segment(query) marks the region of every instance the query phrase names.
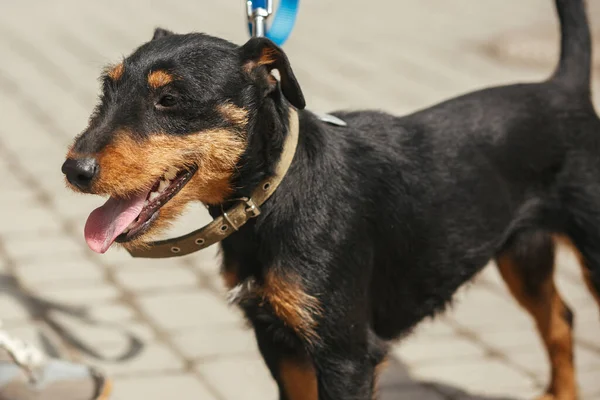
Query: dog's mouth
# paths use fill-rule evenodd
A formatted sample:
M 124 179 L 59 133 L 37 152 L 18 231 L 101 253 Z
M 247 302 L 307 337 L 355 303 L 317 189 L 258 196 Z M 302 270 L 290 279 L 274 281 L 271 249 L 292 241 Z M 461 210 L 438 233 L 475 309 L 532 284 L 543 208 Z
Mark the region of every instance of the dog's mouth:
M 134 194 L 127 198 L 110 197 L 106 203 L 92 212 L 87 220 L 84 231 L 87 244 L 94 251 L 100 253 L 106 252 L 114 242 L 124 243 L 135 239 L 147 232 L 159 215 L 160 209 L 186 185 L 197 171 L 198 167 L 195 166 L 180 170 L 171 168 L 161 177 L 157 180 L 151 189 L 142 193 Z

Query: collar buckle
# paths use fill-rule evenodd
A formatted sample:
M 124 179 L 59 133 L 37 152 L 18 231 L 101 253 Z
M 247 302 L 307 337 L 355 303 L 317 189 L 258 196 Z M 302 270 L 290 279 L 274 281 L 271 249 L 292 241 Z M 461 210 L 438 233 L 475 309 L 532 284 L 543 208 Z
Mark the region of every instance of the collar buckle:
M 244 208 L 243 211 L 245 213 L 245 217 L 241 220 L 239 218 L 231 217 L 225 210 L 222 214 L 225 221 L 237 232 L 241 226 L 247 222 L 247 220 L 257 217 L 261 213 L 260 209 L 252 199 L 244 197 L 244 198 L 237 199 L 242 203 Z M 226 231 L 226 227 L 227 226 L 223 225 L 222 230 L 224 232 Z M 231 209 L 227 211 L 231 211 Z
M 251 198 L 245 198 L 241 200 L 245 203 L 246 207 L 245 210 L 248 215 L 250 218 L 254 218 L 260 215 L 261 214 L 261 210 L 260 209 Z

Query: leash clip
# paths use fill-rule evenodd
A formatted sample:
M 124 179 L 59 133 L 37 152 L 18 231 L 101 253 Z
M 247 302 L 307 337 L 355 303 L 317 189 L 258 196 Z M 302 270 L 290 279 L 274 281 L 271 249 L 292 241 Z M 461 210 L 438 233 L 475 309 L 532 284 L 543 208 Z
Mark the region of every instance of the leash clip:
M 262 37 L 266 36 L 266 22 L 269 17 L 273 12 L 273 0 L 252 0 L 247 0 L 246 4 L 248 20 L 252 27 L 252 35 L 256 37 Z M 255 7 L 254 2 L 258 4 Z

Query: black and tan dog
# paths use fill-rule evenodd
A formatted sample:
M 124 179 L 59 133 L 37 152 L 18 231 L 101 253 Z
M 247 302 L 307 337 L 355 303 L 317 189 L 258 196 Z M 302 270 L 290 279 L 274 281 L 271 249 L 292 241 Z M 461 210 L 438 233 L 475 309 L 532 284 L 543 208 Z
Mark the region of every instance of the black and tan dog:
M 278 172 L 287 148 L 296 146 L 290 165 L 276 190 L 261 206 L 261 212 L 222 241 L 224 278 L 255 330 L 259 348 L 280 389 L 281 399 L 372 399 L 377 368 L 386 355 L 388 344 L 427 317 L 443 311 L 457 289 L 494 258 L 514 298 L 533 316 L 548 352 L 553 374 L 544 399 L 574 400 L 577 396 L 573 362 L 572 313 L 560 297 L 553 280 L 555 244 L 561 239 L 576 249 L 591 292 L 600 301 L 600 124 L 592 105 L 590 90 L 591 42 L 583 0 L 556 0 L 562 31 L 562 51 L 556 73 L 547 81 L 488 89 L 465 95 L 401 118 L 379 112 L 338 112 L 348 127 L 328 125 L 304 109 L 305 101 L 285 54 L 266 38 L 253 38 L 241 47 L 220 39 L 201 34 L 178 35 L 158 28 L 153 39 L 104 75 L 102 99 L 87 128 L 74 142 L 63 168 L 71 187 L 82 192 L 111 196 L 105 205 L 91 213 L 84 232 L 91 249 L 104 253 L 115 240 L 130 249 L 137 248 L 171 222 L 191 200 L 205 203 L 215 218 L 243 198 L 254 197 L 264 181 Z M 275 68 L 280 73 L 279 81 L 270 73 Z

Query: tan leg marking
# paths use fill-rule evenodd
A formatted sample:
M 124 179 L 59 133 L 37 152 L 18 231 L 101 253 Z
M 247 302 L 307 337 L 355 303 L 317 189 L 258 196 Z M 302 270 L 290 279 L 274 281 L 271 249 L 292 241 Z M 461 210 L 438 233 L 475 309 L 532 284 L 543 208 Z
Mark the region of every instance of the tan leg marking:
M 318 338 L 316 331 L 317 322 L 316 319 L 321 313 L 321 307 L 317 298 L 307 293 L 302 286 L 300 277 L 290 273 L 276 272 L 272 270 L 266 274 L 264 285 L 261 289 L 261 297 L 271 305 L 274 312 L 285 324 L 293 329 L 302 338 L 309 344 L 313 344 Z
M 286 359 L 282 359 L 280 363 L 280 368 L 279 373 L 281 382 L 288 400 L 318 400 L 318 390 L 317 377 L 314 368 L 310 362 L 299 362 L 295 360 Z
M 553 272 L 544 282 L 539 282 L 539 286 L 536 294 L 529 293 L 524 286 L 520 273 L 520 267 L 510 255 L 503 255 L 498 258 L 497 262 L 501 275 L 515 298 L 533 317 L 546 348 L 550 361 L 552 371 L 550 384 L 546 395 L 540 399 L 565 400 L 575 400 L 577 396 L 577 387 L 575 379 L 573 356 L 573 341 L 571 328 L 565 319 L 564 315 L 566 311 L 565 305 L 558 292 L 553 280 Z
M 562 244 L 570 249 L 574 253 L 578 260 L 582 272 L 583 278 L 586 284 L 588 289 L 595 299 L 600 308 L 600 293 L 592 281 L 591 276 L 591 272 L 588 267 L 581 252 L 577 249 L 571 240 L 567 237 L 563 235 L 555 235 L 554 237 L 555 241 Z

